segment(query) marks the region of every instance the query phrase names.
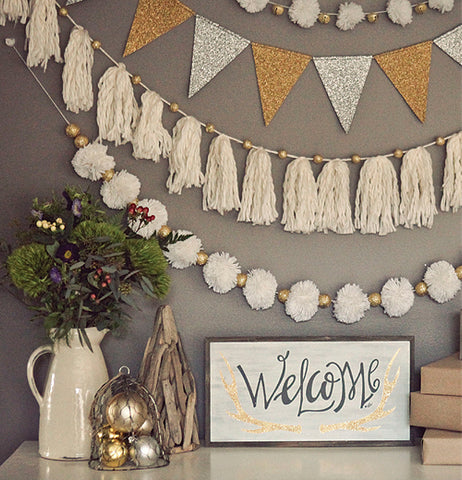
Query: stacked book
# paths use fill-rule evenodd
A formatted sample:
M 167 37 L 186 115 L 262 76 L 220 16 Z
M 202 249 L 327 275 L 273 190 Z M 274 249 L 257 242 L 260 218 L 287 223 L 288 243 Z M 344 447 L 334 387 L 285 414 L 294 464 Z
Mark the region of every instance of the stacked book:
M 451 356 L 421 367 L 421 391 L 411 393 L 411 419 L 410 424 L 414 426 L 426 427 L 422 443 L 422 456 L 423 464 L 449 464 L 462 465 L 462 361 L 459 357 L 459 352 Z

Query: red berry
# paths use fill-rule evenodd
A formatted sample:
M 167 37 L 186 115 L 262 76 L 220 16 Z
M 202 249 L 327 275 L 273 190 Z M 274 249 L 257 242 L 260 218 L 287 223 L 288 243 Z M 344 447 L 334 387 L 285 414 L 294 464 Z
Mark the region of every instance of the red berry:
M 111 278 L 107 279 L 107 284 L 109 285 L 111 283 L 111 279 L 109 279 Z
M 105 288 L 107 285 L 107 283 L 106 282 L 102 282 L 101 285 L 101 287 Z
M 150 217 L 150 221 L 154 221 L 156 217 L 155 215 L 151 215 Z
M 148 207 L 144 207 L 143 209 L 143 213 L 144 215 L 148 215 L 149 212 L 149 208 Z
M 97 269 L 97 274 L 100 275 L 102 274 L 102 269 L 100 268 Z
M 106 280 L 109 280 L 111 278 L 109 274 L 106 274 L 105 277 Z
M 93 292 L 90 296 L 91 299 L 94 300 L 96 299 L 96 296 Z
M 139 213 L 143 213 L 143 207 L 140 206 L 136 208 L 136 211 Z

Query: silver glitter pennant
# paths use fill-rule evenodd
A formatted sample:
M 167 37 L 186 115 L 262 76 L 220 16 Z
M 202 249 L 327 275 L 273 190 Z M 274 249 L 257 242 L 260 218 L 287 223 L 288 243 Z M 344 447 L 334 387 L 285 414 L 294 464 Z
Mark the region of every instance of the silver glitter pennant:
M 77 3 L 79 3 L 84 0 L 67 0 L 65 4 L 67 6 Z
M 351 56 L 337 57 L 334 56 L 330 57 L 314 57 L 313 60 L 317 70 L 328 96 L 340 122 L 346 133 L 349 131 L 371 64 L 372 56 Z
M 201 16 L 196 15 L 195 29 L 192 62 L 189 89 L 189 98 L 195 94 L 241 53 L 250 43 L 250 41 Z
M 437 46 L 457 62 L 462 65 L 462 25 L 460 25 L 452 30 L 435 39 L 434 42 Z

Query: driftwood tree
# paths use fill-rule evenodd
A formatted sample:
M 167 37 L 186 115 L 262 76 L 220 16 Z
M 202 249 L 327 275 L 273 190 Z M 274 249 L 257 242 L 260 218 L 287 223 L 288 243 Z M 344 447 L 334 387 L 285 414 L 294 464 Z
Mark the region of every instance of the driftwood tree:
M 146 346 L 140 370 L 139 379 L 151 393 L 156 402 L 160 417 L 160 426 L 164 450 L 171 454 L 195 450 L 200 446 L 196 408 L 196 400 L 197 396 L 194 378 L 182 346 L 180 337 L 177 330 L 171 307 L 165 304 L 157 310 L 153 333 Z

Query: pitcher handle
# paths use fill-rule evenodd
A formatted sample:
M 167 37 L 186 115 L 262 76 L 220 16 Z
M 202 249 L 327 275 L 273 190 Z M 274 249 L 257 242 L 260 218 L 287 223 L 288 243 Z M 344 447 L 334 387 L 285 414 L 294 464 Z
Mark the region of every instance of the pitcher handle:
M 43 401 L 43 396 L 39 392 L 35 381 L 34 374 L 34 367 L 37 360 L 41 356 L 49 353 L 53 353 L 53 349 L 52 345 L 43 345 L 34 350 L 29 359 L 27 365 L 27 377 L 28 383 L 32 393 L 41 408 Z

